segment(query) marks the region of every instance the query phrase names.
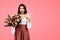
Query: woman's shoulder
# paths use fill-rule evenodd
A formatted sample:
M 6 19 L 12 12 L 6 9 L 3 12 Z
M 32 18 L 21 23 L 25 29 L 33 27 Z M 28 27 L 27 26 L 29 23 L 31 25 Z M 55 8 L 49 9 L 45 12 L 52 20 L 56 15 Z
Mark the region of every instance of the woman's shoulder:
M 29 12 L 28 14 L 27 12 L 26 16 L 30 16 Z
M 30 18 L 30 14 L 28 13 L 27 12 L 26 17 Z

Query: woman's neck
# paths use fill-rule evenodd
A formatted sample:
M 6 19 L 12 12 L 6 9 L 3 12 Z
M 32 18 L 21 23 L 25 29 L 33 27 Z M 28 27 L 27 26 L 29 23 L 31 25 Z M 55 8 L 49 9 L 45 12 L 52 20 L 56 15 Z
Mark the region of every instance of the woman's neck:
M 21 15 L 24 15 L 24 13 L 21 13 Z
M 20 14 L 23 15 L 24 15 L 24 13 Z

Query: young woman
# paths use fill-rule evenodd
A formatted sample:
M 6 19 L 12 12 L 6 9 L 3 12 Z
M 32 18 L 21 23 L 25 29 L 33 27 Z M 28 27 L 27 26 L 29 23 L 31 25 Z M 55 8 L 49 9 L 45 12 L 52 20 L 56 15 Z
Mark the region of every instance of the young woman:
M 15 40 L 30 40 L 30 38 L 28 28 L 27 23 L 31 21 L 30 18 L 29 14 L 27 14 L 26 6 L 24 4 L 20 4 L 18 8 L 18 13 L 21 17 L 20 20 L 21 18 L 21 23 L 20 21 L 19 25 L 15 30 Z M 19 20 L 18 19 L 18 21 L 19 21 Z
M 15 33 L 14 33 L 14 36 L 15 36 L 15 40 L 30 40 L 29 31 L 28 28 L 31 28 L 31 20 L 29 14 L 27 13 L 26 6 L 24 4 L 20 4 L 18 8 L 18 12 L 17 13 L 18 15 L 17 16 L 15 15 L 15 17 L 13 17 L 13 19 L 16 17 L 17 19 L 13 21 L 11 21 L 12 19 L 10 18 L 10 16 L 8 16 L 9 18 L 8 19 L 9 19 L 9 22 L 8 23 L 10 25 L 14 24 L 14 23 L 18 25 L 16 27 L 14 27 L 15 28 Z M 16 22 L 15 22 L 16 21 Z M 14 26 L 14 25 L 13 26 Z M 14 31 L 13 32 L 14 32 Z

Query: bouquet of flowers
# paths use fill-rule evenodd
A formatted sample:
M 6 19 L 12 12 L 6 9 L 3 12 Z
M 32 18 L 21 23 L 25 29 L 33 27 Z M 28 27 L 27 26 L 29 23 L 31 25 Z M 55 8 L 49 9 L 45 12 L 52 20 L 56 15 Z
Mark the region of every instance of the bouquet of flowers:
M 8 26 L 17 27 L 21 21 L 20 17 L 21 18 L 19 15 L 13 15 L 11 19 L 10 15 L 7 16 L 9 17 L 5 19 L 5 21 L 6 25 L 3 26 L 7 27 Z

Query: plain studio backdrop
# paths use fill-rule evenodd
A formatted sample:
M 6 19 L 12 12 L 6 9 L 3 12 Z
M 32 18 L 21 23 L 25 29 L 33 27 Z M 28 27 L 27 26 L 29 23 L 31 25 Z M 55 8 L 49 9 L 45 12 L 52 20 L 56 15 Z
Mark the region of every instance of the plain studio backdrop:
M 18 9 L 19 4 L 23 3 L 24 4 L 26 5 L 27 10 L 31 17 L 32 24 L 32 28 L 30 30 L 29 28 L 30 38 L 32 40 L 60 40 L 60 0 L 0 0 L 0 40 L 14 40 L 14 35 L 11 34 L 11 27 L 4 27 L 4 21 L 8 14 L 11 16 L 11 15 L 16 13 Z

